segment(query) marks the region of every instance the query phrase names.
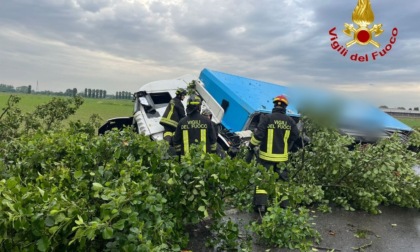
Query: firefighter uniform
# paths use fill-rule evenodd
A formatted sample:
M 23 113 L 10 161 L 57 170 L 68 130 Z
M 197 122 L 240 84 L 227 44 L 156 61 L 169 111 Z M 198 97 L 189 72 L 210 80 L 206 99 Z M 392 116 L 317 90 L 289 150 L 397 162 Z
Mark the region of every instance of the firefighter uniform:
M 187 103 L 187 116 L 180 120 L 174 134 L 173 141 L 175 148 L 176 152 L 181 155 L 186 155 L 189 153 L 189 149 L 192 144 L 199 144 L 200 142 L 204 142 L 203 149 L 204 152 L 216 153 L 216 147 L 217 137 L 214 130 L 211 120 L 204 116 L 199 113 L 201 105 L 201 99 L 198 97 L 190 97 Z
M 176 91 L 176 97 L 173 98 L 169 103 L 160 121 L 160 123 L 164 128 L 164 133 L 163 137 L 166 141 L 171 142 L 172 137 L 175 130 L 180 120 L 185 117 L 185 109 L 182 100 L 185 96 L 187 92 L 183 89 L 181 88 Z
M 262 115 L 257 127 L 252 135 L 250 143 L 250 151 L 252 152 L 255 146 L 259 146 L 258 158 L 258 162 L 268 169 L 268 168 L 273 167 L 275 172 L 278 172 L 281 180 L 286 181 L 288 180 L 286 169 L 281 174 L 277 166 L 277 165 L 288 160 L 288 152 L 299 135 L 299 131 L 294 120 L 286 115 L 286 108 L 288 104 L 288 100 L 283 94 L 274 98 L 274 107 L 271 114 L 267 115 Z M 264 212 L 268 199 L 266 191 L 257 187 L 254 196 L 254 206 L 260 210 L 261 205 Z
M 280 162 L 284 162 L 288 160 L 288 150 L 294 142 L 299 136 L 299 131 L 294 120 L 285 114 L 285 108 L 280 107 L 276 107 L 272 110 L 272 114 L 263 116 L 262 117 L 251 139 L 251 145 L 260 146 L 259 153 L 259 159 L 268 163 L 276 164 Z

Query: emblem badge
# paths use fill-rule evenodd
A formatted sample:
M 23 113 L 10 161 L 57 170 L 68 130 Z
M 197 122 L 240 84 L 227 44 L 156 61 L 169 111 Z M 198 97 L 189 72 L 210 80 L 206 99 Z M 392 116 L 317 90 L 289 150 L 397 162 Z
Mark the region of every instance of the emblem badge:
M 378 48 L 381 47 L 379 43 L 373 40 L 373 36 L 376 37 L 383 33 L 382 24 L 374 24 L 371 29 L 369 26 L 374 20 L 374 14 L 371 8 L 370 0 L 359 0 L 352 14 L 352 21 L 358 25 L 358 28 L 354 28 L 353 24 L 349 24 L 345 23 L 343 33 L 348 36 L 354 39 L 346 43 L 347 48 L 355 44 L 364 45 L 371 44 Z

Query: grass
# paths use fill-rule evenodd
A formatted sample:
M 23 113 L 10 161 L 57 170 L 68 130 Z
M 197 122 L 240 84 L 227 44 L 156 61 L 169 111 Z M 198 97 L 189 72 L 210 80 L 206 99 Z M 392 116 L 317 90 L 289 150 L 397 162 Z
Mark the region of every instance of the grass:
M 133 116 L 133 102 L 130 100 L 102 99 L 84 98 L 84 103 L 75 114 L 68 119 L 74 121 L 79 120 L 83 122 L 87 122 L 89 118 L 92 114 L 98 114 L 102 119 L 104 123 L 108 119 L 115 117 Z M 45 95 L 23 94 L 12 94 L 20 97 L 21 99 L 17 106 L 19 108 L 24 112 L 32 112 L 37 105 L 46 104 L 54 97 Z M 0 93 L 0 110 L 6 107 L 8 98 L 11 94 L 9 93 Z M 67 99 L 70 97 L 62 97 Z
M 399 120 L 404 123 L 413 128 L 418 129 L 420 128 L 420 118 L 396 118 Z
M 71 116 L 69 119 L 74 121 L 79 120 L 83 122 L 86 122 L 92 114 L 98 114 L 104 122 L 108 119 L 115 117 L 119 117 L 132 116 L 133 112 L 133 104 L 131 100 L 102 99 L 84 98 L 84 103 L 75 115 Z M 21 100 L 17 106 L 24 112 L 32 112 L 37 105 L 45 104 L 52 99 L 52 96 L 27 94 L 20 94 L 16 93 L 15 95 L 21 97 Z M 396 118 L 411 127 L 416 129 L 420 129 L 420 118 Z M 5 108 L 7 100 L 11 94 L 9 93 L 0 93 L 0 109 Z

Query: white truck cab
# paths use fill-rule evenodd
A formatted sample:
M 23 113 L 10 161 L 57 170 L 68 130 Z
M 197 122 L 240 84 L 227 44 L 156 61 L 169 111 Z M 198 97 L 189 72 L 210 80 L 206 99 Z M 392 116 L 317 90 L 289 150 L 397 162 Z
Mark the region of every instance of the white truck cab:
M 183 88 L 198 95 L 202 98 L 202 110 L 209 109 L 213 115 L 212 119 L 216 124 L 220 124 L 224 114 L 224 112 L 222 108 L 204 88 L 200 80 L 192 75 L 185 75 L 172 80 L 164 80 L 151 82 L 144 85 L 138 92 L 134 94 L 134 110 L 133 123 L 137 125 L 138 133 L 150 136 L 152 140 L 162 140 L 164 128 L 159 122 L 170 100 L 176 96 L 175 93 L 178 88 Z M 189 95 L 188 93 L 183 102 L 185 107 Z M 195 84 L 193 90 L 190 85 L 193 83 Z
M 207 109 L 212 112 L 212 121 L 219 125 L 221 124 L 224 113 L 223 109 L 204 87 L 204 84 L 196 77 L 190 74 L 188 74 L 177 78 L 168 80 L 161 80 L 148 83 L 143 85 L 133 96 L 134 106 L 133 117 L 120 117 L 109 119 L 99 130 L 99 134 L 103 134 L 107 131 L 113 128 L 121 129 L 128 126 L 133 126 L 138 133 L 148 136 L 154 141 L 163 140 L 164 127 L 159 123 L 164 112 L 169 103 L 176 95 L 175 93 L 178 88 L 182 88 L 186 89 L 188 93 L 184 100 L 182 101 L 185 107 L 190 94 L 198 95 L 202 100 L 202 110 Z M 222 149 L 227 151 L 232 146 L 232 142 L 239 146 L 239 137 L 232 133 L 230 137 L 225 135 L 226 133 L 219 130 L 218 139 L 219 146 L 218 150 Z

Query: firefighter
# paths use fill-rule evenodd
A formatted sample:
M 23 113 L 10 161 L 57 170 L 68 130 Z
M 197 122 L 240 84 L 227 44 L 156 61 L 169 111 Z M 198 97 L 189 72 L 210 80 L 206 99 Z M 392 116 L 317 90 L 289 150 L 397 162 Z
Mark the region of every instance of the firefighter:
M 297 138 L 299 137 L 299 131 L 294 120 L 290 117 L 286 115 L 286 108 L 288 105 L 288 98 L 284 95 L 279 95 L 273 99 L 274 107 L 271 114 L 266 115 L 262 115 L 257 127 L 254 131 L 249 146 L 250 153 L 254 153 L 255 147 L 259 146 L 258 158 L 258 162 L 266 168 L 273 167 L 273 170 L 279 174 L 279 180 L 288 181 L 288 174 L 286 169 L 281 172 L 278 165 L 288 160 L 288 152 Z M 257 187 L 255 191 L 253 204 L 256 210 L 259 210 L 264 212 L 267 204 L 268 196 L 266 191 Z M 287 207 L 288 202 L 282 202 L 281 207 Z
M 187 94 L 186 90 L 182 88 L 178 88 L 176 91 L 176 96 L 169 103 L 159 123 L 164 127 L 164 131 L 163 138 L 172 146 L 172 138 L 178 124 L 181 119 L 185 117 L 185 108 L 182 102 Z
M 217 136 L 213 127 L 211 120 L 204 116 L 200 114 L 201 106 L 201 101 L 200 97 L 194 95 L 188 98 L 187 105 L 187 116 L 180 120 L 174 134 L 173 141 L 176 151 L 178 155 L 186 155 L 189 153 L 189 149 L 190 145 L 194 144 L 198 144 L 204 142 L 203 148 L 204 148 L 203 152 L 207 152 L 216 153 L 216 146 Z

